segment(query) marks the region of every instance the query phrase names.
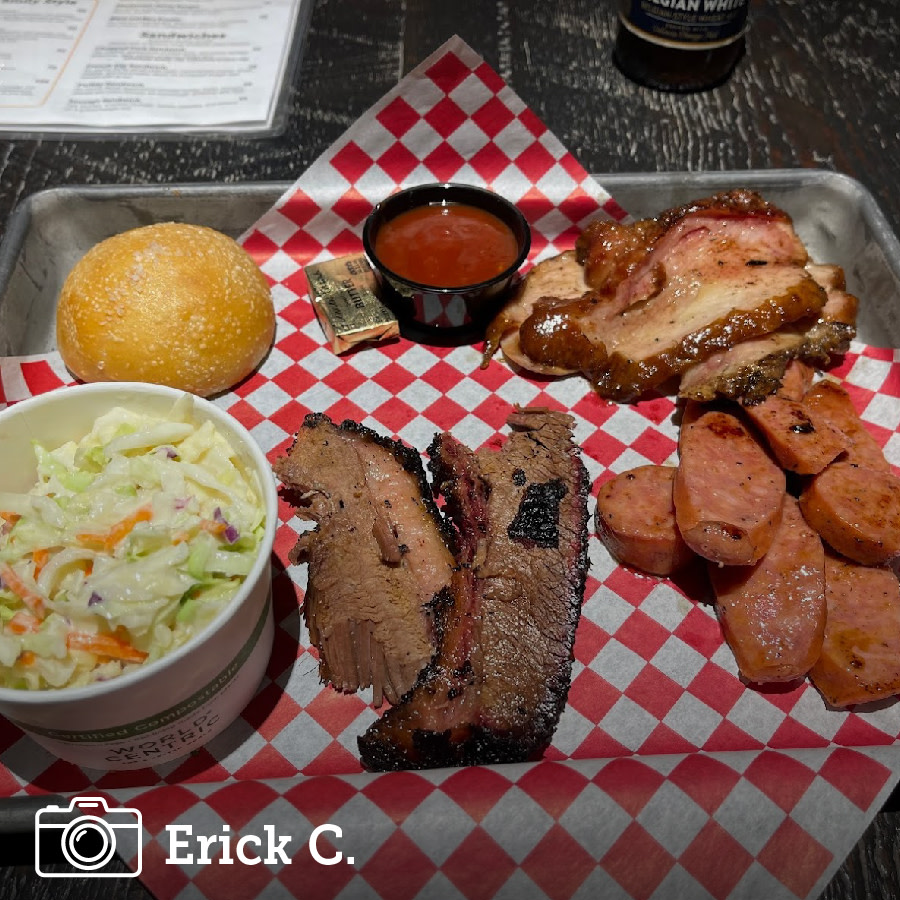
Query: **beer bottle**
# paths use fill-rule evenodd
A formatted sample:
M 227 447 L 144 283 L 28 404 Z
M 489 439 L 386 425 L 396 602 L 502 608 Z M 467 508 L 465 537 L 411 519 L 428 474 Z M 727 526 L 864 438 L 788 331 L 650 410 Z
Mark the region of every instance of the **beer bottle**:
M 745 32 L 749 0 L 620 0 L 618 31 L 613 53 L 613 62 L 625 75 L 640 84 L 659 90 L 681 92 L 704 90 L 723 83 L 730 75 L 745 49 Z

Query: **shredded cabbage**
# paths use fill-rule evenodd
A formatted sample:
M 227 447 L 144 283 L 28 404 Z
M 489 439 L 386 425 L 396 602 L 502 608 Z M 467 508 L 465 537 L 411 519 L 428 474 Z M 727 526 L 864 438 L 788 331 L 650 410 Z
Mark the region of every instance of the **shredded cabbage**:
M 209 421 L 196 426 L 191 420 L 189 403 L 179 399 L 168 417 L 153 417 L 118 407 L 99 417 L 86 437 L 52 449 L 34 443 L 38 481 L 27 494 L 0 491 L 0 686 L 21 689 L 63 688 L 107 679 L 173 651 L 204 629 L 230 601 L 252 568 L 265 527 L 265 513 L 255 473 L 244 467 L 227 441 Z

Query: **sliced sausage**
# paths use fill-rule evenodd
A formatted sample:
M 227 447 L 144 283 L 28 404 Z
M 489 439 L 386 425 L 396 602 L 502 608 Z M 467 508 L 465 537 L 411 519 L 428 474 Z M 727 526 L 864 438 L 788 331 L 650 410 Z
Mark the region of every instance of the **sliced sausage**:
M 768 397 L 762 402 L 745 408 L 745 413 L 763 436 L 773 454 L 783 468 L 801 475 L 813 475 L 821 471 L 850 446 L 850 440 L 820 413 L 808 407 L 804 403 L 776 394 Z
M 884 471 L 890 471 L 890 466 L 877 442 L 858 415 L 849 394 L 843 387 L 831 380 L 825 379 L 818 382 L 809 390 L 804 398 L 804 404 L 810 412 L 827 420 L 847 437 L 849 444 L 844 458 L 851 463 Z
M 684 567 L 695 556 L 684 541 L 676 526 L 672 490 L 675 468 L 670 466 L 645 465 L 623 472 L 601 486 L 598 492 L 595 520 L 598 535 L 613 557 L 618 561 L 651 574 L 668 575 Z
M 815 370 L 809 365 L 801 360 L 794 358 L 788 362 L 779 388 L 776 393 L 789 399 L 800 401 L 812 385 Z
M 735 415 L 715 410 L 703 414 L 682 425 L 679 448 L 679 463 L 674 480 L 673 491 L 677 525 L 687 545 L 700 555 L 714 562 L 730 565 L 749 565 L 758 561 L 768 549 L 780 520 L 785 493 L 785 475 Z
M 900 557 L 900 479 L 889 471 L 867 468 L 843 460 L 832 464 L 812 480 L 801 495 L 800 502 L 804 517 L 829 545 L 844 556 L 865 565 L 886 565 Z
M 845 707 L 890 697 L 900 692 L 900 584 L 892 570 L 863 566 L 827 552 L 825 566 L 827 618 L 821 655 L 810 671 L 810 679 L 828 703 L 836 707 Z
M 680 451 L 681 437 L 687 429 L 703 415 L 710 411 L 710 407 L 704 402 L 693 400 L 688 400 L 681 409 L 680 427 L 679 434 L 679 449 Z
M 803 677 L 817 660 L 821 649 L 826 620 L 824 550 L 821 540 L 803 519 L 796 500 L 787 495 L 780 524 L 770 549 L 756 565 L 747 567 L 709 565 L 709 574 L 716 596 L 716 610 L 725 639 L 734 654 L 740 672 L 750 682 L 788 681 Z

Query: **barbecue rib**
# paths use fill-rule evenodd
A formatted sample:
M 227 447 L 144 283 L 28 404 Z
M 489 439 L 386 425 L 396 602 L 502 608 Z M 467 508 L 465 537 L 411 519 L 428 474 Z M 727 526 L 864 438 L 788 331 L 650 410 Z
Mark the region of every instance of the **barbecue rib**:
M 521 761 L 538 756 L 550 741 L 566 701 L 571 675 L 572 649 L 583 596 L 587 565 L 587 498 L 591 484 L 571 434 L 572 419 L 562 413 L 534 409 L 517 411 L 508 420 L 514 430 L 500 451 L 483 450 L 473 453 L 448 434 L 438 435 L 429 449 L 436 487 L 444 493 L 447 510 L 460 536 L 459 566 L 452 581 L 452 605 L 438 655 L 411 693 L 374 723 L 359 740 L 362 762 L 371 771 Z
M 382 704 L 382 695 L 394 704 L 409 690 L 434 655 L 454 560 L 450 547 L 451 536 L 430 495 L 419 453 L 351 421 L 338 426 L 323 414 L 307 415 L 287 455 L 276 462 L 274 471 L 289 490 L 299 516 L 316 522 L 317 529 L 301 535 L 290 555 L 291 562 L 308 561 L 309 569 L 304 611 L 311 639 L 320 651 L 320 677 L 347 693 L 372 685 L 374 706 Z

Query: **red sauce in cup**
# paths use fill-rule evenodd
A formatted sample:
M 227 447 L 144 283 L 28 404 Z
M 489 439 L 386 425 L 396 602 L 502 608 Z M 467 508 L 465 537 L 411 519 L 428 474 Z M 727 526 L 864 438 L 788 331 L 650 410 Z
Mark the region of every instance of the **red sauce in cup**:
M 404 212 L 379 227 L 374 242 L 374 251 L 382 265 L 405 280 L 438 288 L 454 288 L 477 284 L 491 279 L 507 270 L 516 260 L 519 250 L 515 235 L 507 225 L 491 213 L 467 204 L 454 203 L 425 205 Z

